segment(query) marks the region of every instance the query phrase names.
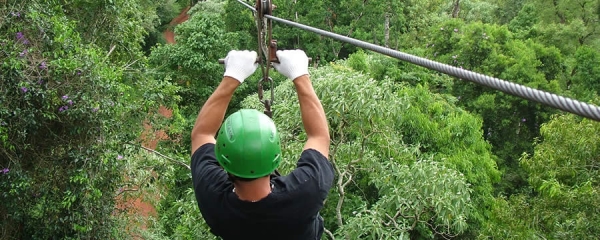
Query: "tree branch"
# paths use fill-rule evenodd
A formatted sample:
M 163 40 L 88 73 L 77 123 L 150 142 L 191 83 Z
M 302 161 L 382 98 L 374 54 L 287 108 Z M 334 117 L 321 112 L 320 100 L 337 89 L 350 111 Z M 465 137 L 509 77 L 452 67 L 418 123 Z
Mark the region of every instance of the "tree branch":
M 343 178 L 346 172 L 342 173 L 340 171 L 337 165 L 337 163 L 335 168 L 338 174 L 338 180 L 336 184 L 338 188 L 339 199 L 338 200 L 336 207 L 336 215 L 338 227 L 342 227 L 343 225 L 343 220 L 342 216 L 341 211 L 342 206 L 345 195 L 344 187 L 342 183 L 343 182 Z
M 165 155 L 152 149 L 146 147 L 133 144 L 130 143 L 126 143 L 129 145 L 144 149 L 155 154 L 168 160 L 172 162 L 173 163 L 183 166 L 191 170 L 191 167 L 183 162 L 176 160 Z
M 329 238 L 330 236 L 331 240 L 335 240 L 335 238 L 332 232 L 330 231 L 326 228 L 324 228 L 324 232 L 328 235 Z

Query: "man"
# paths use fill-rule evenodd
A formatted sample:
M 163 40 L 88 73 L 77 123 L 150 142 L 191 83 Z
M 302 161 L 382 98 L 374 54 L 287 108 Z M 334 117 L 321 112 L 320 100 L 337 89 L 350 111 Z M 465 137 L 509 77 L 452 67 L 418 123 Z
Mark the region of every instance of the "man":
M 308 71 L 308 58 L 302 50 L 289 50 L 276 52 L 280 64 L 272 64 L 277 71 L 293 81 L 299 101 L 303 125 L 307 134 L 307 139 L 296 168 L 290 174 L 283 176 L 272 174 L 279 165 L 282 158 L 278 133 L 272 120 L 262 113 L 255 110 L 243 109 L 229 116 L 221 126 L 228 105 L 236 88 L 257 69 L 256 52 L 244 51 L 230 51 L 225 60 L 225 72 L 223 80 L 201 109 L 191 135 L 192 141 L 192 175 L 195 193 L 201 213 L 214 234 L 226 240 L 233 239 L 296 239 L 309 240 L 320 239 L 323 233 L 323 220 L 319 214 L 334 180 L 334 170 L 328 159 L 330 140 L 328 125 L 323 108 L 312 86 Z

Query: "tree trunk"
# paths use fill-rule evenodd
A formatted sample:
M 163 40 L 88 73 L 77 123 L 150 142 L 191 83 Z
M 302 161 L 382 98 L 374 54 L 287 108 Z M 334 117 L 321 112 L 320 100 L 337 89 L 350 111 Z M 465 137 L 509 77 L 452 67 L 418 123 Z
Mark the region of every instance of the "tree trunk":
M 299 19 L 297 9 L 295 12 L 295 22 L 299 22 Z M 300 46 L 300 37 L 298 33 L 297 36 L 297 46 Z M 294 0 L 294 7 L 296 7 L 297 1 L 298 0 Z
M 384 47 L 389 48 L 390 29 L 390 16 L 391 14 L 389 12 L 385 14 L 385 18 L 384 33 Z
M 460 10 L 460 0 L 455 0 L 453 5 L 452 18 L 458 18 L 458 17 Z
M 563 13 L 560 12 L 559 9 L 557 0 L 553 0 L 553 4 L 555 9 L 555 13 L 558 18 L 560 19 L 560 23 L 563 24 L 567 23 L 566 22 L 566 19 Z

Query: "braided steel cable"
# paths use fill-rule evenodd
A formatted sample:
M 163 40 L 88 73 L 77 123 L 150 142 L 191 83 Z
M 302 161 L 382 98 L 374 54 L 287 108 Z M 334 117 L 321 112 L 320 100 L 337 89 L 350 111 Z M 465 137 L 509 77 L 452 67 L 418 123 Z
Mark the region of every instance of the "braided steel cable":
M 269 15 L 265 15 L 265 17 L 278 22 L 305 30 L 351 44 L 366 49 L 418 65 L 433 70 L 489 87 L 516 96 L 547 105 L 571 113 L 598 121 L 600 121 L 600 107 L 547 92 L 535 89 L 489 76 L 455 67 L 387 48 L 348 37 L 319 29 L 276 17 Z
M 256 11 L 255 7 L 252 6 L 248 4 L 241 0 L 237 0 L 237 1 L 248 8 L 254 12 L 256 12 Z

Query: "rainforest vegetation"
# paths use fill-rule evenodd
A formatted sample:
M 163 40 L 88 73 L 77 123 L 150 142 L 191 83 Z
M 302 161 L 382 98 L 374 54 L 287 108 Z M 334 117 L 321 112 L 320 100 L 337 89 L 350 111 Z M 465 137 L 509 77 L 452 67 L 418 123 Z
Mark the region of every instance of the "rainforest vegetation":
M 224 69 L 217 61 L 233 49 L 257 49 L 257 34 L 252 12 L 235 0 L 68 0 L 0 0 L 0 239 L 214 239 L 200 213 L 192 189 L 190 168 L 190 132 L 200 108 L 221 80 Z M 312 60 L 310 76 L 327 114 L 332 138 L 331 159 L 336 171 L 335 183 L 321 213 L 325 220 L 325 239 L 598 239 L 600 232 L 600 123 L 453 77 L 282 24 L 273 23 L 273 35 L 280 49 L 303 49 Z M 273 0 L 274 16 L 512 82 L 600 106 L 600 3 L 596 0 Z M 275 85 L 274 121 L 281 133 L 284 161 L 279 170 L 284 174 L 292 170 L 306 139 L 292 82 L 271 70 Z M 259 70 L 238 89 L 227 111 L 249 108 L 264 110 L 257 96 L 257 83 L 262 74 Z M 138 214 L 136 202 L 152 206 L 149 214 Z M 164 32 L 174 32 L 176 43 L 166 42 Z M 172 23 L 183 13 L 186 21 Z

